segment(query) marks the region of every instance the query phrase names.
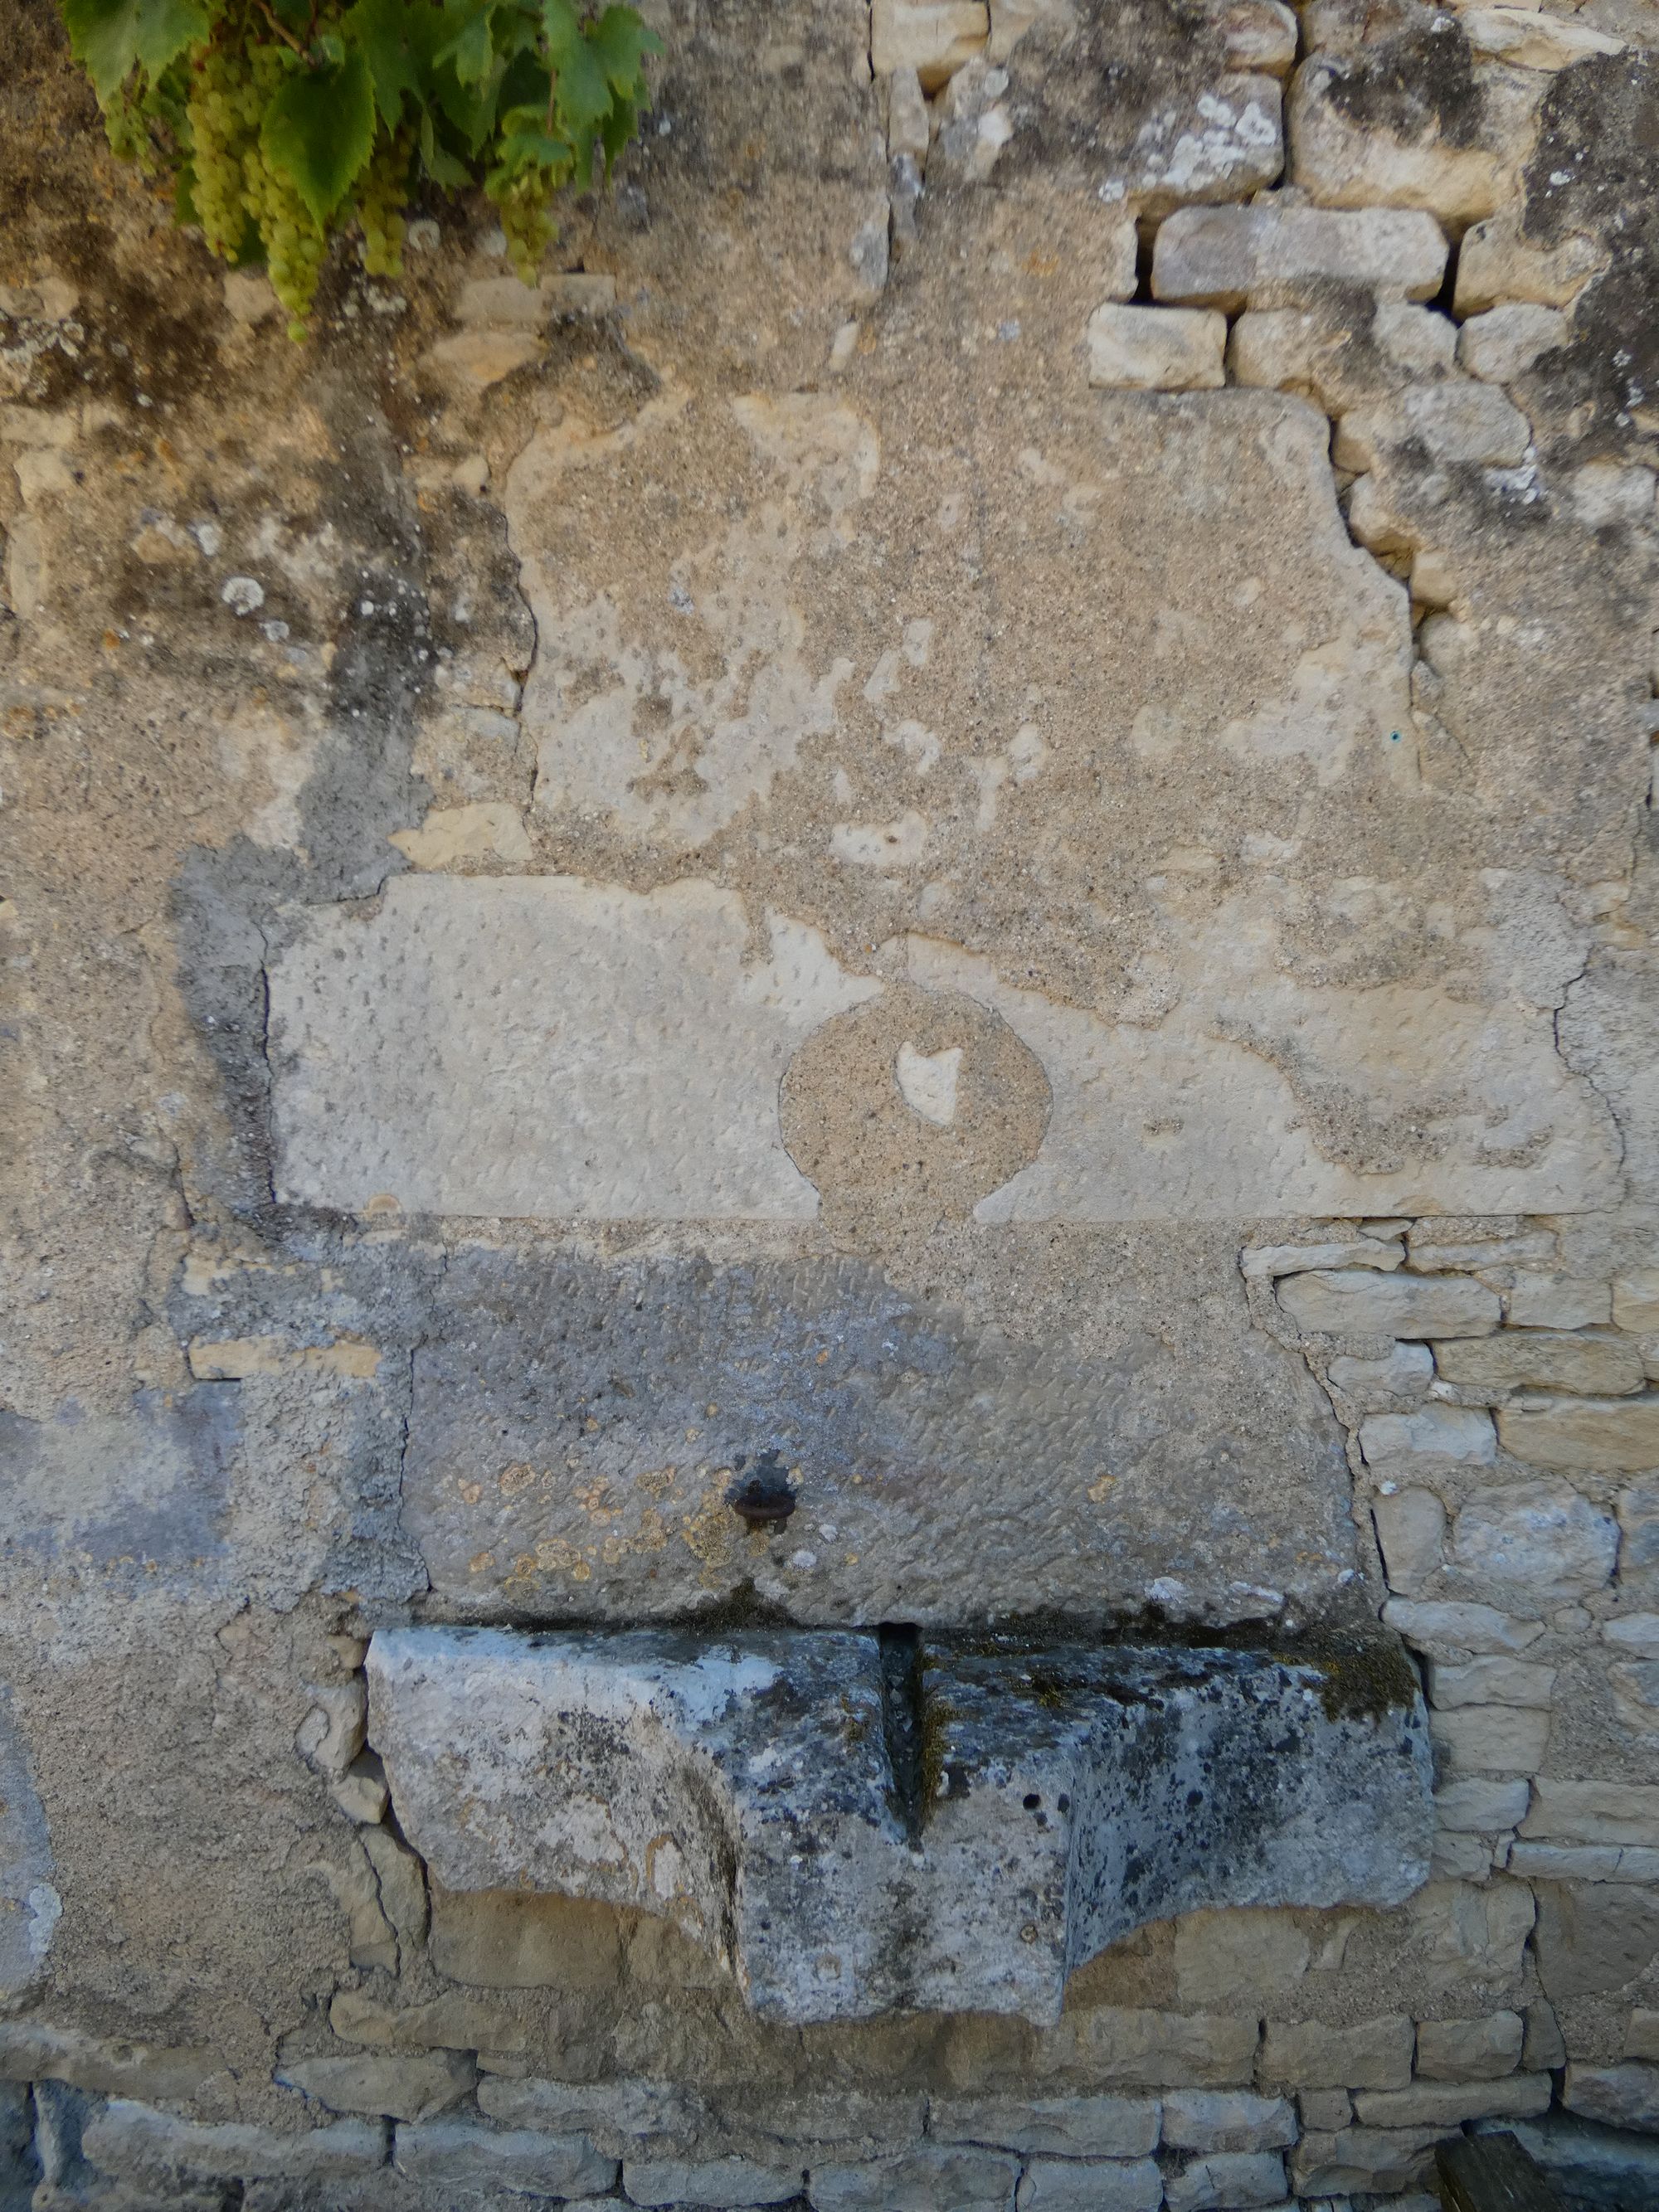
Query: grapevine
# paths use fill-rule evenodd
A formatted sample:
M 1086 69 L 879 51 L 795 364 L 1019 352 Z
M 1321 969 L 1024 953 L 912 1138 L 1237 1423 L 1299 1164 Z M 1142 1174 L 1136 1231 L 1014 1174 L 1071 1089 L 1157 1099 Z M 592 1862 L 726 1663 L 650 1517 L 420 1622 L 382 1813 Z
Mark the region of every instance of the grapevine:
M 632 8 L 615 3 L 584 15 L 580 0 L 58 0 L 73 48 L 96 89 L 112 149 L 172 182 L 179 221 L 197 227 L 208 250 L 234 266 L 264 265 L 296 339 L 304 338 L 331 241 L 355 224 L 363 269 L 376 277 L 401 276 L 405 207 L 414 189 L 453 191 L 481 184 L 497 210 L 514 270 L 532 285 L 554 229 L 552 204 L 563 188 L 590 184 L 597 161 L 605 174 L 634 135 L 646 97 L 644 57 L 659 46 Z

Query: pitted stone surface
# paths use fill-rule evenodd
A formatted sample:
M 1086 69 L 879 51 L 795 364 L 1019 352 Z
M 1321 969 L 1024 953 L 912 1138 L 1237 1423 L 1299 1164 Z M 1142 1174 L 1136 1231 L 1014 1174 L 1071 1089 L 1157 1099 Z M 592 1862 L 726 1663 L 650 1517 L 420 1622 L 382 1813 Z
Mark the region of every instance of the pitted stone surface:
M 447 1889 L 541 1889 L 630 1905 L 673 1918 L 732 1971 L 755 2012 L 795 2021 L 860 2017 L 896 2008 L 1009 2012 L 1055 2021 L 1069 1973 L 1135 1926 L 1200 1905 L 1396 1903 L 1427 1873 L 1430 1766 L 1420 1700 L 1397 1684 L 1387 1647 L 1358 1647 L 1304 1664 L 1223 1650 L 922 1651 L 919 1674 L 898 1675 L 872 1637 L 759 1634 L 699 1644 L 681 1635 L 563 1636 L 417 1628 L 379 1632 L 370 1647 L 371 1726 L 402 1826 Z

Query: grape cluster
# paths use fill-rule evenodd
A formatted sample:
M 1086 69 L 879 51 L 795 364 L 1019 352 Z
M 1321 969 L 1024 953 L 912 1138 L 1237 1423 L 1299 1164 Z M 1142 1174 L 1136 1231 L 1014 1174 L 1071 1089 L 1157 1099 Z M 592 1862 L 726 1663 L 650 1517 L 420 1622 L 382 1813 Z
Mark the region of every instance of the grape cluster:
M 210 45 L 197 64 L 188 109 L 192 143 L 195 210 L 210 250 L 234 264 L 246 256 L 255 231 L 276 296 L 289 313 L 290 337 L 303 337 L 325 257 L 326 237 L 289 179 L 270 164 L 260 145 L 260 124 L 271 96 L 298 58 L 276 41 L 253 41 L 245 34 Z
M 556 228 L 549 216 L 550 179 L 541 168 L 531 167 L 519 172 L 492 194 L 497 206 L 512 264 L 521 282 L 532 287 L 537 282 L 541 257 Z
M 356 208 L 362 234 L 360 252 L 363 267 L 369 276 L 394 278 L 402 276 L 402 251 L 406 228 L 402 211 L 407 202 L 409 173 L 413 149 L 413 132 L 406 125 L 390 137 L 380 137 L 357 188 Z

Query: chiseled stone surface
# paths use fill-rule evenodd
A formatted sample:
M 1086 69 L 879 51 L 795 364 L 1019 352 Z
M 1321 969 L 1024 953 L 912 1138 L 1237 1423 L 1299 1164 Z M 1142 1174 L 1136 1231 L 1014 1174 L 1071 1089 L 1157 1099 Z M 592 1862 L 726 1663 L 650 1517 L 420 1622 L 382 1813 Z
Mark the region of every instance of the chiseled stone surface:
M 1089 320 L 1089 381 L 1097 386 L 1185 392 L 1224 385 L 1224 357 L 1227 332 L 1224 316 L 1209 309 L 1128 306 L 1109 303 L 1098 308 Z
M 1447 258 L 1446 239 L 1431 216 L 1420 212 L 1386 210 L 1340 211 L 1256 203 L 1246 208 L 1204 208 L 1179 210 L 1158 228 L 1153 258 L 1152 290 L 1159 301 L 1233 310 L 1247 304 L 1261 308 L 1293 302 L 1310 286 L 1334 279 L 1364 286 L 1383 296 L 1421 301 L 1431 298 L 1441 285 Z
M 808 2193 L 814 2212 L 1009 2212 L 1020 2169 L 1018 2160 L 975 2149 L 921 2148 L 900 2158 L 866 2163 L 814 2167 L 808 2174 Z
M 898 2007 L 1010 2012 L 1054 2021 L 1070 1970 L 1139 1924 L 1194 1905 L 1399 1902 L 1424 1880 L 1431 1817 L 1422 1707 L 1405 1686 L 1370 1705 L 1348 1702 L 1341 1658 L 1309 1668 L 1225 1651 L 922 1651 L 918 1678 L 896 1685 L 874 1638 L 753 1636 L 707 1644 L 641 1633 L 568 1638 L 468 1629 L 381 1631 L 369 1648 L 372 1729 L 402 1826 L 447 1889 L 537 1888 L 643 1908 L 673 1918 L 733 1972 L 755 2012 L 798 2022 L 860 2016 Z M 1389 1656 L 1356 1651 L 1346 1661 L 1371 1679 Z M 889 1743 L 908 1740 L 916 1767 L 890 1761 Z
M 298 2183 L 343 2184 L 386 2164 L 388 2133 L 383 2122 L 358 2119 L 286 2131 L 244 2124 L 193 2123 L 137 2101 L 117 2098 L 94 2110 L 80 2133 L 81 2149 L 88 2161 L 106 2173 L 157 2188 L 191 2181 L 278 2177 Z
M 970 2098 L 936 2097 L 929 2100 L 927 2133 L 942 2142 L 966 2142 L 1030 2154 L 1083 2160 L 1126 2160 L 1146 2156 L 1158 2148 L 1160 2134 L 1160 2105 L 1156 2100 L 1081 2095 L 1023 2100 L 984 2096 Z
M 1386 2015 L 1343 2028 L 1316 2021 L 1296 2023 L 1267 2022 L 1257 2070 L 1261 2083 L 1297 2089 L 1334 2087 L 1401 2089 L 1410 2081 L 1414 2045 L 1413 2026 L 1408 2015 Z
M 1296 2117 L 1285 2099 L 1242 2093 L 1190 2090 L 1172 2092 L 1164 2098 L 1163 2141 L 1170 2148 L 1203 2153 L 1256 2153 L 1283 2148 L 1296 2140 Z
M 1419 2021 L 1417 2032 L 1416 2068 L 1418 2075 L 1436 2081 L 1457 2082 L 1492 2081 L 1513 2073 L 1522 2060 L 1524 2022 L 1518 2012 L 1502 2011 L 1476 2018 Z
M 1492 1337 L 1437 1342 L 1433 1348 L 1437 1374 L 1464 1389 L 1491 1390 L 1497 1395 L 1514 1389 L 1560 1389 L 1578 1395 L 1625 1394 L 1641 1390 L 1644 1381 L 1642 1362 L 1637 1349 L 1626 1338 L 1553 1330 L 1510 1328 Z
M 1109 2161 L 1088 2159 L 1038 2158 L 1030 2160 L 1020 2178 L 1016 2199 L 1017 2212 L 1155 2212 L 1164 2198 L 1164 2179 L 1156 2162 L 1147 2158 Z
M 1304 1330 L 1346 1337 L 1386 1335 L 1410 1339 L 1435 1337 L 1460 1330 L 1483 1333 L 1497 1328 L 1502 1310 L 1497 1294 L 1478 1282 L 1455 1278 L 1397 1275 L 1380 1277 L 1365 1270 L 1316 1271 L 1285 1279 L 1278 1286 L 1278 1300 L 1294 1322 Z
M 611 2189 L 618 2178 L 617 2160 L 603 2155 L 580 2136 L 562 2137 L 529 2130 L 499 2130 L 463 2119 L 398 2125 L 393 2137 L 392 2164 L 415 2180 L 460 2187 L 480 2186 L 560 2198 L 599 2196 Z
M 1659 2067 L 1635 2063 L 1604 2067 L 1570 2063 L 1565 2076 L 1562 2100 L 1569 2111 L 1608 2125 L 1659 2135 Z
M 650 2207 L 684 2205 L 722 2208 L 762 2206 L 784 2203 L 801 2194 L 803 2173 L 801 2167 L 769 2166 L 743 2157 L 732 2156 L 702 2160 L 632 2157 L 623 2161 L 623 2189 L 633 2203 Z
M 1499 1436 L 1506 1450 L 1534 1465 L 1577 1472 L 1600 1473 L 1646 1470 L 1659 1465 L 1659 1390 L 1632 1398 L 1571 1397 L 1502 1409 L 1498 1416 Z

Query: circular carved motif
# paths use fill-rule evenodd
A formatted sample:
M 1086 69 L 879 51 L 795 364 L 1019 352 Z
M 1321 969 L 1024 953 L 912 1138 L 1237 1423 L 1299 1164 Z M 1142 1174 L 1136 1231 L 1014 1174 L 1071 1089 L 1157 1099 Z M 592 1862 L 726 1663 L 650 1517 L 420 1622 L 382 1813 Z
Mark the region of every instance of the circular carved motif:
M 783 1141 L 798 1167 L 817 1188 L 827 1208 L 838 1212 L 916 1205 L 948 1218 L 961 1218 L 1036 1157 L 1047 1125 L 1051 1096 L 1041 1063 L 1002 1018 L 972 998 L 902 983 L 889 986 L 878 999 L 830 1019 L 803 1042 L 786 1071 L 780 1096 Z

